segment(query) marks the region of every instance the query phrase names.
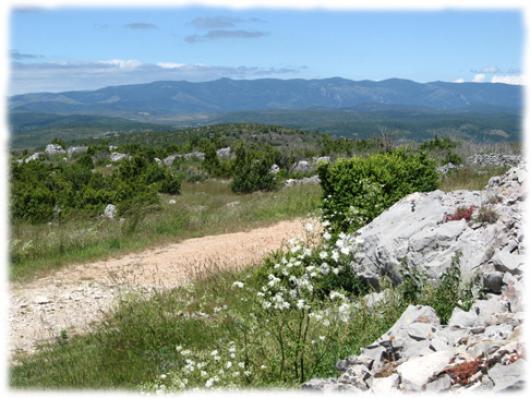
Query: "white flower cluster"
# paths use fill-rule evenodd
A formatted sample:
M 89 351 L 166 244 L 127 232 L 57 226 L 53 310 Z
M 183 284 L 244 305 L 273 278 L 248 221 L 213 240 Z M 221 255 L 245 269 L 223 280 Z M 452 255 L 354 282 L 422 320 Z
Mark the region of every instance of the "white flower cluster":
M 200 351 L 194 352 L 189 349 L 184 349 L 180 344 L 176 348 L 177 356 L 181 365 L 178 369 L 159 375 L 157 382 L 154 388 L 157 393 L 162 393 L 173 390 L 182 390 L 193 386 L 201 388 L 212 388 L 220 386 L 238 386 L 244 384 L 244 378 L 252 377 L 253 373 L 245 361 L 243 353 L 237 349 L 235 342 L 229 342 L 223 349 L 219 348 L 211 351 Z M 261 365 L 260 369 L 264 369 L 265 365 Z

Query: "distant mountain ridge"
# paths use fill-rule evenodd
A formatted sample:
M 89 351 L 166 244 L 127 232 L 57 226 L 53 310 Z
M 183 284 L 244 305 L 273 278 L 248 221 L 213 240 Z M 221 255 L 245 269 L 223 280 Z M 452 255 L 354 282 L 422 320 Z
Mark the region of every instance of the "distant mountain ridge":
M 438 111 L 497 110 L 520 112 L 522 107 L 523 87 L 498 83 L 455 83 L 441 82 L 421 83 L 400 79 L 391 79 L 380 81 L 354 81 L 341 78 L 315 79 L 311 80 L 297 79 L 282 80 L 277 79 L 236 80 L 225 78 L 213 81 L 194 83 L 183 81 L 160 81 L 143 84 L 113 86 L 91 91 L 74 91 L 58 93 L 35 93 L 12 96 L 9 100 L 10 112 L 30 112 L 64 114 L 91 114 L 122 117 L 135 120 L 156 121 L 169 115 L 213 114 L 220 115 L 232 112 L 277 109 L 292 110 L 314 108 L 338 109 L 343 108 L 369 108 L 416 107 Z

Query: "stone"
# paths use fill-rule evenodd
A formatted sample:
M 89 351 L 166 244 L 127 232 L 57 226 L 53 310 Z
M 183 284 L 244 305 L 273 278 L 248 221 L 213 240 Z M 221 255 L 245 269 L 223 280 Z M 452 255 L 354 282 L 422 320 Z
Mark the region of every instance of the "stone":
M 525 373 L 526 361 L 520 358 L 519 360 L 508 365 L 497 364 L 488 370 L 488 375 L 492 380 L 494 384 L 493 391 L 494 392 L 502 391 L 520 383 L 525 377 Z
M 402 389 L 417 391 L 419 391 L 428 383 L 431 378 L 442 371 L 451 361 L 455 354 L 451 349 L 446 351 L 440 351 L 420 357 L 413 358 L 398 366 L 396 370 L 401 380 L 401 385 Z
M 24 163 L 26 163 L 40 159 L 44 154 L 41 152 L 36 152 L 34 153 L 25 159 L 24 158 Z
M 505 339 L 509 338 L 513 331 L 513 326 L 508 324 L 502 324 L 498 325 L 492 325 L 485 328 L 484 335 L 487 338 L 496 340 Z
M 71 157 L 75 155 L 86 153 L 88 151 L 88 147 L 86 146 L 71 146 L 66 151 L 68 156 Z
M 440 392 L 449 390 L 452 384 L 452 380 L 450 376 L 444 373 L 441 376 L 430 382 L 425 385 L 425 391 L 430 392 Z
M 416 340 L 422 340 L 429 339 L 433 337 L 433 329 L 430 324 L 418 322 L 414 322 L 409 325 L 408 330 L 408 335 L 412 338 Z
M 437 334 L 436 334 L 430 342 L 430 344 L 429 348 L 434 351 L 443 351 L 447 350 L 450 346 L 450 345 L 446 338 Z
M 117 208 L 116 206 L 112 204 L 109 204 L 105 207 L 104 212 L 104 217 L 108 218 L 109 219 L 113 219 L 116 217 L 117 213 Z
M 409 326 L 413 323 L 424 323 L 436 326 L 440 325 L 440 321 L 433 308 L 428 306 L 410 304 L 388 332 L 383 335 L 385 339 L 391 336 L 403 335 L 403 334 L 408 332 Z
M 515 253 L 511 253 L 506 250 L 502 250 L 496 252 L 491 259 L 491 261 L 499 271 L 504 272 L 509 272 L 513 274 L 517 274 L 521 273 L 520 268 L 524 262 L 523 256 Z
M 50 303 L 51 301 L 48 297 L 44 296 L 37 296 L 34 301 L 37 304 L 42 305 Z
M 319 175 L 313 175 L 315 176 L 300 178 L 302 179 L 287 179 L 284 183 L 285 186 L 288 187 L 299 185 L 313 184 L 317 185 L 320 184 L 320 180 L 318 176 Z
M 496 294 L 500 294 L 502 289 L 503 284 L 503 280 L 504 274 L 501 272 L 495 272 L 497 271 L 488 273 L 482 275 L 482 279 L 483 287 L 488 291 Z
M 489 324 L 492 318 L 497 314 L 502 313 L 507 311 L 508 309 L 507 303 L 498 296 L 494 295 L 485 300 L 479 300 L 475 301 L 471 307 L 470 312 L 474 312 L 478 315 L 476 325 L 485 325 Z
M 274 174 L 278 174 L 280 170 L 280 168 L 277 164 L 273 164 L 270 169 L 270 173 Z
M 313 158 L 313 162 L 317 165 L 328 163 L 330 162 L 330 157 L 328 156 L 322 156 L 320 157 L 315 157 Z
M 195 152 L 187 153 L 183 155 L 184 159 L 188 160 L 195 159 L 200 160 L 204 160 L 205 156 L 204 152 L 194 151 Z
M 46 154 L 51 155 L 65 154 L 66 152 L 61 145 L 55 144 L 48 144 L 46 147 L 45 152 Z
M 455 326 L 463 328 L 467 328 L 475 326 L 478 320 L 478 314 L 473 311 L 465 311 L 458 307 L 455 307 L 451 316 L 448 322 L 448 326 Z
M 129 158 L 129 155 L 122 153 L 117 152 L 113 152 L 110 154 L 110 158 L 111 162 L 118 162 L 125 159 Z
M 339 383 L 350 384 L 359 389 L 364 391 L 368 389 L 371 383 L 369 381 L 372 376 L 369 370 L 365 365 L 359 364 L 355 364 L 348 367 L 345 373 L 340 376 L 338 380 Z
M 163 159 L 163 163 L 167 166 L 169 167 L 173 165 L 174 161 L 181 158 L 181 155 L 177 154 L 172 154 Z
M 217 156 L 221 159 L 226 159 L 230 158 L 231 154 L 231 148 L 229 147 L 224 147 L 226 148 L 221 148 L 216 151 Z
M 331 386 L 335 386 L 337 385 L 337 381 L 333 379 L 322 379 L 316 378 L 308 381 L 302 384 L 301 389 L 304 390 L 317 391 L 321 391 L 325 390 Z
M 297 162 L 292 169 L 292 171 L 299 172 L 306 172 L 310 170 L 310 165 L 308 161 L 305 160 L 301 160 Z
M 398 374 L 393 374 L 386 377 L 372 378 L 372 385 L 370 391 L 374 393 L 385 393 L 397 390 L 400 380 Z

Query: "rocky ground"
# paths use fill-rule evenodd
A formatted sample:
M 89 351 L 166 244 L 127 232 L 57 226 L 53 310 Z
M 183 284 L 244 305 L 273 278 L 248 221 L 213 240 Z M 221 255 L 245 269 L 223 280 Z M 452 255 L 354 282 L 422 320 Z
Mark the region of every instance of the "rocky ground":
M 370 391 L 380 393 L 399 391 L 511 391 L 523 388 L 526 359 L 522 333 L 523 313 L 523 236 L 521 219 L 525 194 L 526 169 L 523 165 L 512 168 L 502 177 L 493 177 L 483 191 L 476 192 L 462 191 L 446 193 L 440 191 L 412 194 L 397 203 L 360 231 L 360 235 L 364 238 L 364 257 L 355 264 L 356 271 L 376 288 L 382 275 L 390 276 L 396 284 L 401 280 L 399 264 L 403 261 L 435 281 L 450 264 L 455 253 L 461 252 L 460 262 L 464 277 L 477 283 L 485 293 L 481 300 L 476 300 L 468 312 L 456 307 L 447 325 L 442 325 L 434 310 L 427 306 L 410 306 L 388 332 L 361 351 L 359 355 L 339 361 L 336 366 L 341 375 L 335 379 L 314 379 L 304 384 L 304 389 L 325 390 Z M 376 298 L 385 299 L 381 293 Z

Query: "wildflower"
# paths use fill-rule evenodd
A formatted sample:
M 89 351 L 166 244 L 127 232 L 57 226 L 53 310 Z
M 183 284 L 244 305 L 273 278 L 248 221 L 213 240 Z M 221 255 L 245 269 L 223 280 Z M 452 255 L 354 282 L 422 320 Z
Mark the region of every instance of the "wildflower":
M 205 386 L 206 388 L 210 388 L 211 387 L 215 384 L 216 380 L 217 377 L 212 377 L 214 378 L 210 378 L 206 381 Z
M 240 289 L 244 287 L 244 283 L 240 281 L 237 281 L 232 284 L 233 289 L 235 286 L 235 288 L 239 288 Z
M 179 352 L 184 348 L 180 345 L 177 345 L 176 347 L 176 351 Z
M 319 270 L 322 275 L 326 275 L 330 272 L 330 268 L 328 264 L 324 262 L 325 263 L 322 263 L 319 269 Z
M 319 253 L 319 257 L 323 260 L 327 258 L 328 257 L 328 253 L 326 251 L 322 251 Z
M 298 309 L 303 309 L 305 304 L 305 301 L 302 299 L 300 299 L 298 300 L 296 305 Z
M 333 251 L 331 256 L 334 261 L 337 262 L 339 261 L 339 255 L 338 251 L 334 250 Z
M 209 354 L 213 357 L 218 355 L 218 350 L 213 350 L 213 351 Z
M 328 241 L 330 240 L 332 236 L 331 235 L 328 231 L 325 231 L 323 235 L 324 240 Z
M 265 369 L 268 367 L 266 365 L 262 365 L 261 364 L 260 369 Z
M 186 356 L 190 355 L 191 351 L 189 350 L 183 350 L 182 352 L 181 350 L 181 355 Z
M 239 362 L 238 365 L 239 368 L 244 369 L 245 366 L 244 362 Z
M 230 369 L 232 367 L 232 363 L 231 361 L 227 361 L 226 365 L 226 369 Z
M 314 230 L 314 224 L 310 223 L 306 223 L 305 226 L 305 230 L 308 232 L 313 232 Z
M 264 301 L 262 304 L 263 308 L 266 309 L 270 308 L 272 304 L 268 301 Z
M 326 336 L 319 336 L 320 341 L 324 341 L 326 338 Z
M 162 374 L 158 377 L 163 380 L 167 378 L 167 374 Z

